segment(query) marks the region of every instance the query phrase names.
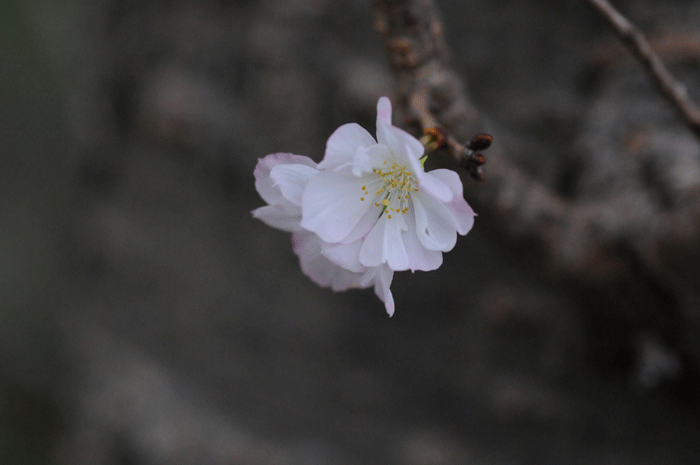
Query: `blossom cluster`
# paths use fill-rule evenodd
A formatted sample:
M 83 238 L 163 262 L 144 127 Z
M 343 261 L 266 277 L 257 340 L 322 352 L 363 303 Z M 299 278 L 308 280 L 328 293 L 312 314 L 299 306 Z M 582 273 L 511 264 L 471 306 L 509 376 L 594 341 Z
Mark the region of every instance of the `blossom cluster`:
M 302 271 L 320 286 L 331 287 L 334 291 L 373 287 L 377 296 L 384 302 L 388 315 L 392 315 L 395 307 L 390 285 L 395 271 L 435 271 L 442 263 L 442 253 L 451 250 L 456 242 L 457 234 L 464 235 L 472 228 L 475 214 L 463 197 L 463 188 L 459 175 L 447 169 L 424 170 L 424 147 L 417 139 L 391 123 L 391 102 L 383 96 L 377 104 L 377 139 L 356 123 L 346 124 L 338 128 L 329 138 L 323 160 L 317 164 L 308 157 L 286 153 L 271 154 L 259 160 L 254 173 L 256 189 L 267 205 L 253 211 L 253 216 L 270 226 L 291 232 L 293 249 L 299 258 Z

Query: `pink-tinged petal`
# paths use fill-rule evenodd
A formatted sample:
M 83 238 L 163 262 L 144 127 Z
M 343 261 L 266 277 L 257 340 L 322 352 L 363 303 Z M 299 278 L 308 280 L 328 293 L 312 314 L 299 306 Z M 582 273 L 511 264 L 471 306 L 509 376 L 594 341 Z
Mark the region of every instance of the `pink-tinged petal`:
M 443 261 L 441 250 L 427 250 L 419 241 L 415 230 L 410 228 L 402 233 L 402 235 L 409 259 L 409 269 L 412 271 L 431 271 L 440 267 Z M 409 208 L 406 220 L 410 224 L 415 224 L 413 209 Z
M 282 196 L 281 192 L 274 186 L 274 182 L 270 177 L 270 173 L 273 168 L 278 165 L 289 164 L 296 164 L 316 168 L 316 163 L 308 157 L 286 153 L 275 153 L 270 154 L 263 158 L 259 159 L 254 171 L 254 175 L 256 180 L 255 185 L 256 189 L 264 201 L 271 205 L 278 204 Z
M 378 118 L 377 123 L 377 140 L 379 144 L 386 145 L 390 149 L 394 156 L 394 160 L 400 165 L 407 166 L 409 158 L 417 161 L 421 158 L 424 152 L 424 148 L 420 142 L 414 137 L 401 129 L 386 123 Z
M 407 252 L 403 242 L 401 231 L 408 229 L 402 214 L 395 214 L 392 218 L 388 218 L 388 214 L 382 214 L 376 225 L 372 229 L 366 237 L 360 251 L 360 262 L 366 266 L 373 267 L 386 263 L 393 271 L 402 271 L 409 269 L 409 261 Z
M 363 289 L 372 286 L 374 283 L 377 268 L 366 268 L 365 272 L 361 274 L 361 276 L 357 282 L 356 288 L 360 288 Z
M 427 250 L 440 250 L 445 252 L 451 250 L 454 246 L 456 242 L 457 230 L 457 225 L 450 210 L 446 204 L 426 194 L 414 192 L 411 197 L 414 207 L 416 226 L 416 233 L 419 241 Z
M 377 118 L 383 121 L 387 124 L 391 125 L 392 121 L 392 108 L 390 99 L 384 96 L 379 98 L 377 105 Z
M 363 187 L 366 180 L 352 175 L 348 169 L 340 172 L 332 171 L 323 171 L 310 179 L 302 195 L 302 227 L 319 235 L 322 240 L 332 243 L 340 242 L 350 234 L 369 209 L 375 205 L 363 193 Z
M 301 208 L 302 192 L 309 180 L 320 171 L 315 168 L 299 164 L 285 164 L 273 167 L 270 173 L 270 178 L 274 181 L 275 185 L 281 192 L 284 199 Z
M 362 240 L 358 240 L 349 244 L 332 244 L 324 242 L 321 243 L 321 252 L 323 256 L 336 265 L 353 272 L 358 273 L 363 273 L 367 271 L 367 267 L 361 264 L 359 260 L 359 252 L 362 245 Z
M 321 241 L 316 235 L 307 231 L 296 232 L 292 236 L 292 244 L 294 252 L 299 258 L 302 272 L 318 285 L 324 287 L 330 287 L 336 292 L 346 290 L 352 288 L 361 288 L 368 287 L 372 284 L 365 279 L 365 273 L 355 273 L 344 269 L 334 264 L 321 254 Z
M 375 294 L 385 303 L 385 307 L 390 317 L 394 311 L 394 300 L 390 290 L 390 286 L 393 276 L 393 271 L 386 265 L 369 269 L 363 273 L 353 272 L 342 268 L 329 261 L 322 253 L 323 242 L 316 235 L 308 231 L 299 231 L 292 234 L 292 243 L 294 252 L 299 258 L 302 271 L 317 284 L 323 287 L 330 287 L 335 291 L 342 291 L 353 288 L 365 288 L 374 285 Z
M 399 128 L 393 125 L 391 120 L 392 114 L 392 108 L 390 100 L 386 97 L 381 97 L 378 102 L 377 107 L 377 141 L 381 144 L 388 146 L 395 156 L 398 163 L 404 167 L 408 164 L 402 159 L 405 157 L 412 157 L 416 159 L 420 159 L 424 152 L 424 147 L 416 138 Z
M 399 144 L 397 139 L 391 130 L 391 122 L 386 122 L 378 117 L 377 120 L 377 126 L 376 130 L 377 138 L 377 142 L 388 147 L 393 153 L 395 149 Z
M 459 175 L 453 171 L 444 169 L 440 169 L 429 172 L 434 176 L 439 178 L 449 185 L 454 195 L 452 200 L 447 204 L 457 225 L 457 232 L 461 235 L 467 234 L 473 226 L 476 214 L 463 197 L 463 186 Z
M 390 289 L 394 271 L 386 265 L 381 265 L 376 271 L 374 278 L 374 286 L 375 294 L 385 303 L 385 307 L 388 314 L 391 317 L 394 313 L 395 308 L 394 299 Z
M 462 196 L 455 196 L 452 201 L 448 205 L 453 212 L 453 216 L 456 218 L 458 226 L 457 231 L 460 235 L 466 235 L 473 227 L 476 214 L 466 201 Z
M 318 168 L 325 170 L 331 170 L 348 165 L 352 165 L 357 149 L 369 147 L 376 144 L 376 142 L 369 132 L 356 123 L 349 123 L 338 128 L 328 139 L 325 154 L 323 160 L 319 163 Z
M 331 268 L 331 281 L 330 288 L 335 292 L 345 291 L 351 289 L 363 289 L 370 286 L 369 284 L 361 285 L 365 273 L 355 273 L 337 266 L 328 261 L 330 266 L 335 268 Z
M 442 180 L 450 188 L 453 193 L 453 198 L 448 204 L 457 225 L 457 232 L 461 235 L 467 234 L 473 226 L 476 214 L 463 197 L 463 185 L 458 174 L 451 170 L 444 169 L 430 170 L 430 174 Z
M 301 229 L 300 225 L 301 219 L 301 209 L 290 204 L 286 206 L 278 205 L 270 205 L 262 207 L 252 211 L 253 217 L 259 219 L 269 226 L 289 232 L 293 232 Z
M 408 161 L 418 183 L 418 189 L 443 202 L 447 202 L 451 201 L 454 195 L 449 186 L 440 178 L 432 175 L 433 171 L 429 172 L 425 172 L 419 160 L 409 157 Z

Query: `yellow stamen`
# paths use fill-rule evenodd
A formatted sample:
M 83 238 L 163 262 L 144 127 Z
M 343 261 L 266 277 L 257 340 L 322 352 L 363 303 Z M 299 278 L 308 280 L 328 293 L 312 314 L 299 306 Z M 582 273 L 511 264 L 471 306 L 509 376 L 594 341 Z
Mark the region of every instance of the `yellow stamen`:
M 373 169 L 374 174 L 381 179 L 381 184 L 375 195 L 384 194 L 377 204 L 375 201 L 375 206 L 382 208 L 380 214 L 386 214 L 387 218 L 391 218 L 391 214 L 406 214 L 409 208 L 410 196 L 411 191 L 418 191 L 418 185 L 417 181 L 411 172 L 407 171 L 405 167 L 398 164 L 385 161 L 383 165 L 387 165 L 386 171 L 378 168 Z M 363 186 L 363 194 L 368 195 L 365 191 L 367 186 Z

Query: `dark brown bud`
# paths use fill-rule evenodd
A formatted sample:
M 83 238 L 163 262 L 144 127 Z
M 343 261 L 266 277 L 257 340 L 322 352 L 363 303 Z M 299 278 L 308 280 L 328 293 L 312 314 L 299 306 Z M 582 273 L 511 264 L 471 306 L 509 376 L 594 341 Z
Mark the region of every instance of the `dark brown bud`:
M 471 150 L 476 151 L 484 150 L 488 148 L 491 144 L 493 140 L 492 136 L 488 134 L 478 134 L 473 136 L 471 140 L 467 143 L 467 147 Z
M 472 161 L 472 163 L 478 166 L 484 165 L 486 163 L 486 159 L 484 155 L 482 153 L 478 152 L 471 155 Z

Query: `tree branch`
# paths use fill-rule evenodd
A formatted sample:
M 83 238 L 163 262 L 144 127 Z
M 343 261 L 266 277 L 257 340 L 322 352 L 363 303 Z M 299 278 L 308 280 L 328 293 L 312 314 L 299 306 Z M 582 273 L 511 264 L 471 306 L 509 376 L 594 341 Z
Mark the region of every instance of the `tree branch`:
M 674 107 L 696 136 L 700 137 L 700 108 L 690 99 L 686 87 L 673 77 L 657 54 L 653 51 L 649 43 L 640 30 L 620 13 L 606 0 L 582 0 L 593 8 L 610 26 L 641 62 L 655 85 L 662 94 Z
M 650 325 L 671 338 L 682 353 L 688 354 L 696 369 L 700 369 L 700 284 L 696 278 L 700 273 L 700 189 L 678 188 L 679 198 L 673 200 L 671 209 L 660 209 L 651 199 L 654 195 L 637 170 L 621 170 L 612 174 L 620 189 L 603 192 L 601 198 L 565 198 L 525 172 L 497 145 L 489 149 L 486 182 L 465 184 L 466 195 L 477 211 L 482 213 L 482 230 L 518 253 L 549 279 L 571 283 L 589 295 L 591 290 L 608 304 L 611 318 L 627 322 L 629 326 Z M 464 146 L 456 142 L 472 131 L 486 129 L 476 109 L 467 96 L 461 78 L 452 68 L 442 32 L 442 24 L 432 0 L 374 0 L 375 27 L 384 36 L 391 66 L 398 78 L 397 93 L 399 106 L 403 105 L 408 122 L 418 123 L 425 134 L 438 127 L 452 159 L 464 162 Z M 669 81 L 667 72 L 658 73 L 658 59 L 644 51 L 653 73 L 691 118 L 695 110 L 687 99 L 680 98 L 673 80 Z M 697 133 L 695 119 L 687 119 Z
M 487 181 L 479 186 L 472 198 L 481 209 L 495 219 L 501 232 L 513 244 L 525 244 L 540 266 L 550 270 L 561 276 L 584 277 L 588 281 L 611 279 L 611 273 L 618 275 L 624 274 L 624 266 L 610 266 L 610 262 L 621 264 L 623 259 L 612 259 L 613 252 L 607 249 L 610 244 L 619 240 L 618 232 L 600 224 L 615 214 L 600 215 L 590 206 L 578 209 L 510 162 L 497 146 L 489 150 Z M 391 66 L 398 79 L 398 102 L 405 107 L 410 120 L 416 120 L 424 133 L 430 133 L 434 127 L 444 128 L 445 146 L 452 159 L 462 166 L 469 151 L 457 141 L 471 131 L 484 129 L 484 124 L 476 108 L 468 98 L 460 77 L 452 68 L 439 13 L 431 0 L 374 0 L 375 28 L 384 36 Z M 597 231 L 606 231 L 606 237 L 602 237 Z M 601 205 L 607 211 L 613 207 Z
M 686 281 L 681 287 L 688 289 L 694 286 L 687 281 L 695 269 L 686 265 L 678 270 L 679 261 L 687 262 L 682 251 L 674 248 L 673 244 L 683 244 L 692 257 L 700 257 L 700 232 L 690 226 L 700 223 L 700 219 L 694 214 L 699 206 L 692 200 L 681 211 L 660 212 L 647 203 L 647 195 L 617 195 L 592 202 L 578 202 L 564 198 L 521 170 L 497 145 L 489 149 L 486 182 L 470 190 L 470 201 L 495 222 L 499 238 L 508 242 L 510 246 L 526 250 L 537 266 L 557 278 L 565 278 L 603 288 L 619 281 L 647 281 L 652 273 L 670 286 L 675 286 L 680 273 Z M 384 36 L 390 64 L 397 77 L 398 104 L 403 105 L 409 121 L 415 121 L 426 134 L 435 127 L 444 128 L 447 151 L 459 164 L 464 162 L 465 146 L 457 142 L 472 131 L 486 129 L 479 113 L 466 94 L 461 78 L 452 67 L 439 14 L 432 0 L 374 0 L 375 28 Z M 625 180 L 633 184 L 637 184 L 636 180 Z

